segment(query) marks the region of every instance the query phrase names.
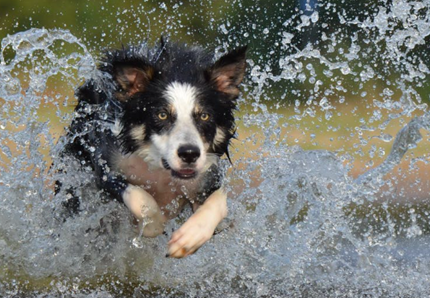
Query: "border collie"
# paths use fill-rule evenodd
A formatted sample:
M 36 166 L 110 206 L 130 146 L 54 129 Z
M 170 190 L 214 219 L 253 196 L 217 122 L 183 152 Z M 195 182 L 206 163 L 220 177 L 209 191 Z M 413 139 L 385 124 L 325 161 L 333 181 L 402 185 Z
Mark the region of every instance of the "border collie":
M 168 256 L 179 258 L 190 255 L 211 238 L 217 226 L 227 214 L 226 194 L 223 189 L 222 176 L 218 163 L 221 156 L 228 153 L 228 147 L 235 130 L 234 112 L 240 91 L 239 86 L 244 76 L 246 47 L 241 47 L 226 54 L 215 61 L 212 55 L 201 49 L 162 41 L 159 46 L 151 49 L 144 44 L 107 52 L 98 65 L 98 76 L 87 81 L 76 92 L 78 101 L 73 120 L 67 131 L 64 154 L 78 159 L 81 164 L 94 170 L 97 186 L 111 197 L 125 204 L 137 220 L 144 223 L 143 236 L 154 237 L 164 232 L 164 223 L 176 216 L 187 203 L 191 203 L 194 213 L 172 236 L 168 244 Z M 75 210 L 79 210 L 79 198 L 66 203 Z M 56 189 L 61 186 L 59 181 Z

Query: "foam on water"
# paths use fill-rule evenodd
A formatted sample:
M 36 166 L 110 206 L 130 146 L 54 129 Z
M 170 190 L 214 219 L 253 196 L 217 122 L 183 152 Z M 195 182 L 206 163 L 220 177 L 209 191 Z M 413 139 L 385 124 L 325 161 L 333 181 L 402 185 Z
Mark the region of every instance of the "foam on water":
M 310 44 L 302 49 L 290 50 L 291 39 L 305 28 L 321 21 L 322 10 L 284 21 L 285 32 L 280 32 L 280 50 L 291 51 L 279 60 L 280 73 L 276 73 L 268 66 L 249 60 L 250 72 L 246 99 L 240 102 L 244 110 L 253 107 L 253 112 L 242 114 L 239 133 L 250 130 L 256 134 L 240 141 L 239 148 L 259 148 L 234 153 L 235 167 L 229 171 L 229 215 L 224 229 L 194 255 L 182 260 L 164 258 L 170 234 L 190 215 L 190 209 L 167 225 L 168 236 L 140 240 L 135 238 L 139 232 L 126 208 L 118 203 L 103 201 L 101 194 L 93 185 L 91 173 L 77 171 L 76 161 L 66 160 L 50 169 L 50 159 L 55 161 L 64 144 L 56 143 L 53 131 L 53 117 L 42 114 L 48 109 L 65 126 L 70 120 L 70 109 L 64 107 L 74 103 L 73 90 L 86 79 L 95 76 L 95 58 L 79 39 L 66 30 L 33 29 L 6 37 L 1 44 L 0 69 L 0 164 L 2 171 L 0 178 L 0 295 L 93 297 L 126 296 L 146 296 L 234 297 L 243 296 L 268 297 L 298 297 L 421 296 L 430 294 L 429 208 L 416 209 L 413 204 L 399 206 L 397 201 L 381 200 L 381 194 L 394 197 L 397 181 L 385 179 L 409 149 L 416 147 L 430 126 L 430 116 L 417 88 L 427 85 L 429 63 L 418 53 L 430 33 L 429 3 L 394 1 L 378 8 L 375 13 L 360 20 L 339 11 L 338 18 L 345 28 L 337 28 L 322 37 L 318 46 Z M 359 135 L 365 131 L 379 131 L 381 141 L 394 143 L 382 164 L 354 179 L 345 163 L 344 151 L 304 150 L 297 146 L 287 146 L 285 138 L 294 124 L 306 132 L 300 121 L 310 118 L 320 122 L 328 121 L 339 113 L 332 99 L 336 97 L 338 106 L 348 103 L 346 96 L 367 97 L 367 90 L 375 90 L 374 83 L 385 81 L 379 98 L 365 100 L 373 112 L 353 130 Z M 296 112 L 287 120 L 283 114 L 269 111 L 264 101 L 269 86 L 280 82 L 302 83 L 309 87 L 305 91 L 289 90 L 283 95 L 307 99 L 290 107 Z M 53 196 L 52 182 L 61 174 L 54 171 L 58 167 L 68 167 L 66 183 L 76 186 L 83 202 L 81 215 L 66 220 L 61 203 L 67 195 Z M 394 138 L 384 131 L 395 119 L 410 119 Z M 62 87 L 53 98 L 46 93 L 58 84 Z M 360 138 L 356 151 L 368 144 L 368 139 Z M 415 156 L 414 162 L 429 163 L 425 156 Z M 357 40 L 362 40 L 370 46 L 364 49 Z M 418 189 L 428 181 L 415 181 Z

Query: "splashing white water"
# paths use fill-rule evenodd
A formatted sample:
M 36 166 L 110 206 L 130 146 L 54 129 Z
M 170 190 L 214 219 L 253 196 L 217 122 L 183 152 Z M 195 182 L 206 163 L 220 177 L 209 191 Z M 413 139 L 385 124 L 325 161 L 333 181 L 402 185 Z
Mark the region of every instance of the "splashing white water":
M 67 183 L 76 186 L 83 202 L 81 215 L 64 220 L 62 204 L 65 194 L 54 197 L 50 182 L 62 173 L 49 172 L 48 158 L 55 159 L 64 144 L 55 144 L 50 124 L 41 113 L 50 108 L 61 123 L 71 119 L 62 106 L 74 103 L 73 98 L 63 98 L 95 73 L 95 59 L 80 40 L 67 31 L 34 29 L 8 36 L 1 42 L 0 71 L 0 95 L 3 116 L 0 121 L 0 165 L 4 170 L 0 178 L 1 201 L 0 211 L 0 292 L 4 297 L 19 293 L 76 296 L 89 293 L 96 298 L 110 295 L 141 296 L 147 295 L 200 297 L 211 293 L 211 297 L 242 296 L 270 297 L 279 296 L 303 297 L 340 296 L 421 296 L 429 294 L 428 211 L 406 206 L 406 212 L 391 210 L 397 207 L 388 200 L 377 205 L 381 191 L 393 191 L 392 181 L 383 179 L 421 139 L 420 129 L 429 130 L 430 122 L 426 105 L 415 87 L 424 84 L 429 71 L 425 61 L 413 50 L 425 43 L 429 31 L 428 3 L 394 1 L 388 8 L 380 7 L 375 14 L 359 20 L 339 13 L 339 19 L 344 26 L 322 35 L 319 45 L 308 45 L 283 56 L 279 61 L 280 72 L 276 74 L 270 67 L 251 60 L 247 100 L 255 111 L 242 117 L 240 131 L 249 130 L 258 134 L 242 141 L 241 149 L 257 147 L 251 152 L 236 152 L 236 165 L 229 175 L 229 227 L 217 235 L 196 254 L 181 261 L 164 258 L 168 236 L 135 241 L 139 232 L 126 208 L 114 202 L 103 202 L 101 193 L 92 187 L 92 174 L 75 171 L 74 160 L 54 167 L 68 166 Z M 391 151 L 382 164 L 354 180 L 341 161 L 345 158 L 342 154 L 321 150 L 308 151 L 286 145 L 282 130 L 297 125 L 303 132 L 307 129 L 301 121 L 307 117 L 321 123 L 336 117 L 337 107 L 349 103 L 346 95 L 365 98 L 377 83 L 383 86 L 379 99 L 373 98 L 364 102 L 372 108 L 372 114 L 353 129 L 359 135 L 365 131 L 380 131 L 382 140 L 392 140 L 384 131 L 394 120 L 403 117 L 414 117 L 395 137 Z M 306 83 L 307 89 L 285 91 L 287 96 L 297 97 L 293 115 L 287 122 L 284 115 L 271 112 L 263 102 L 270 85 L 278 82 Z M 315 13 L 291 27 L 293 19 L 285 20 L 286 32 L 280 32 L 280 50 L 290 51 L 291 41 L 302 29 L 322 21 L 323 12 Z M 192 211 L 186 210 L 179 219 L 170 222 L 166 229 L 169 235 Z M 59 98 L 46 96 L 46 91 L 59 81 Z M 369 142 L 361 136 L 357 152 Z M 400 76 L 388 77 L 390 71 L 396 71 Z M 360 39 L 370 46 L 363 48 Z M 336 106 L 331 98 L 339 98 Z M 352 27 L 355 33 L 347 36 Z M 228 23 L 219 30 L 227 30 Z M 244 100 L 241 107 L 248 109 Z M 64 44 L 73 47 L 70 52 Z

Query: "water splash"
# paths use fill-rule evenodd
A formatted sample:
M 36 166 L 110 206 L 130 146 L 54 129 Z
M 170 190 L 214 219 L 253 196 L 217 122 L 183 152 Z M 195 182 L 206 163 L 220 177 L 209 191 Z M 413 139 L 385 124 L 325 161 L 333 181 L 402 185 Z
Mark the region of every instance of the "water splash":
M 393 194 L 400 180 L 386 178 L 408 151 L 417 145 L 422 136 L 422 129 L 429 130 L 430 118 L 418 87 L 424 85 L 429 72 L 427 62 L 416 53 L 429 35 L 428 3 L 394 1 L 378 8 L 374 14 L 357 19 L 340 10 L 337 15 L 344 27 L 334 28 L 331 33 L 323 33 L 319 44 L 308 44 L 301 49 L 291 48 L 294 37 L 313 24 L 324 26 L 324 6 L 309 16 L 296 15 L 284 22 L 285 31 L 280 32 L 279 50 L 287 52 L 279 60 L 279 73 L 255 59 L 248 61 L 251 69 L 246 99 L 241 102 L 243 111 L 239 132 L 242 139 L 233 158 L 236 162 L 229 176 L 229 225 L 193 256 L 181 261 L 164 258 L 169 236 L 135 242 L 139 231 L 125 207 L 114 202 L 104 202 L 102 194 L 92 187 L 92 173 L 75 171 L 78 167 L 72 159 L 53 166 L 68 169 L 66 183 L 76 186 L 83 201 L 81 215 L 65 220 L 61 203 L 68 194 L 53 197 L 51 183 L 60 173 L 49 171 L 50 159 L 54 160 L 64 144 L 56 144 L 52 129 L 55 121 L 65 124 L 70 120 L 70 108 L 73 104 L 73 90 L 86 79 L 95 75 L 95 59 L 82 42 L 68 31 L 35 29 L 8 36 L 1 43 L 0 70 L 0 101 L 2 105 L 0 125 L 0 165 L 4 170 L 0 178 L 1 203 L 0 208 L 0 293 L 4 296 L 22 295 L 79 296 L 89 294 L 95 297 L 126 296 L 200 297 L 210 293 L 214 297 L 238 296 L 341 297 L 387 297 L 428 295 L 430 274 L 428 206 L 412 202 L 400 206 L 398 201 L 383 200 L 383 193 Z M 344 134 L 357 136 L 356 155 L 360 154 L 375 136 L 364 137 L 365 132 L 374 132 L 384 142 L 391 142 L 390 134 L 396 134 L 391 151 L 380 165 L 354 179 L 345 163 L 349 160 L 344 148 L 335 152 L 323 150 L 304 150 L 289 143 L 297 131 L 316 141 L 325 131 L 310 132 L 305 119 L 321 124 L 332 121 L 349 102 L 348 96 L 360 98 L 372 113 Z M 296 86 L 271 99 L 293 97 L 292 114 L 281 113 L 282 101 L 269 108 L 265 100 L 271 86 L 283 81 Z M 178 219 L 169 222 L 166 230 L 170 235 L 191 213 L 187 209 Z M 395 120 L 411 119 L 398 133 L 386 132 Z M 220 31 L 227 31 L 231 24 L 220 25 Z M 272 28 L 261 28 L 262 34 L 270 34 Z M 42 114 L 48 109 L 55 117 Z M 427 155 L 415 157 L 425 162 Z M 61 90 L 50 93 L 58 84 Z M 341 136 L 340 141 L 348 141 L 349 137 Z M 295 84 L 304 84 L 306 88 L 299 88 Z M 340 128 L 326 127 L 333 132 Z M 417 188 L 425 184 L 416 181 Z
M 369 171 L 357 178 L 357 183 L 368 183 L 373 180 L 380 180 L 383 176 L 392 171 L 394 167 L 398 165 L 407 151 L 416 147 L 418 143 L 422 140 L 422 136 L 419 130 L 421 129 L 430 130 L 430 115 L 427 113 L 424 115 L 413 119 L 403 128 L 399 131 L 395 139 L 390 153 L 381 165 Z

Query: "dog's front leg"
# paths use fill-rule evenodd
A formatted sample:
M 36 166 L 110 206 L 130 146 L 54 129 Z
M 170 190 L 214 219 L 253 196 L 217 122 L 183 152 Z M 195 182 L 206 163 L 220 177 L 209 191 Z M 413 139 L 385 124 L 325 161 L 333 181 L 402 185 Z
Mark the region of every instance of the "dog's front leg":
M 122 196 L 125 204 L 132 213 L 140 222 L 144 222 L 145 224 L 143 228 L 143 236 L 148 237 L 155 237 L 163 233 L 164 229 L 164 225 L 167 219 L 162 213 L 158 205 L 152 196 L 144 190 L 142 188 L 129 184 L 125 190 Z
M 123 201 L 128 208 L 137 220 L 144 223 L 142 234 L 146 237 L 155 237 L 163 233 L 164 229 L 164 225 L 167 220 L 161 211 L 158 205 L 152 196 L 142 188 L 131 184 L 120 174 L 112 170 L 105 152 L 100 149 L 94 155 L 93 159 L 97 180 L 96 180 L 99 187 L 110 194 L 119 201 Z
M 181 228 L 174 232 L 171 239 L 168 244 L 168 256 L 171 257 L 180 258 L 185 257 L 193 253 L 206 242 L 211 238 L 217 226 L 227 215 L 227 196 L 223 189 L 219 189 L 207 198 L 207 199 L 185 223 L 181 227 Z

